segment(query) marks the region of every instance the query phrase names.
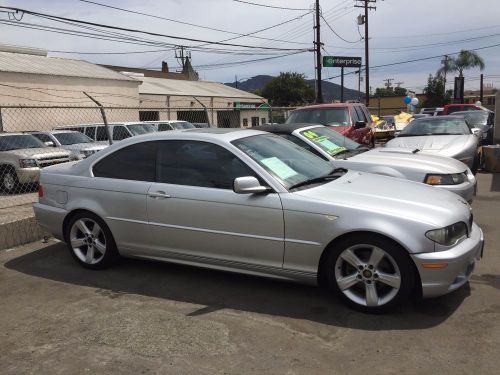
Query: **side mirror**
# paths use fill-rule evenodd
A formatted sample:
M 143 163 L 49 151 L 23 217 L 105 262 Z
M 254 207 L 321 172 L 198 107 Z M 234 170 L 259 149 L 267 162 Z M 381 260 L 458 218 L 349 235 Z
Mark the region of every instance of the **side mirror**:
M 49 147 L 55 147 L 55 144 L 51 141 L 47 141 L 43 143 L 46 145 L 44 146 Z
M 364 121 L 357 121 L 355 124 L 354 128 L 357 129 L 361 129 L 366 127 L 366 122 Z
M 477 128 L 473 128 L 471 129 L 472 133 L 476 136 L 479 136 L 481 133 L 481 129 Z
M 233 187 L 234 192 L 240 194 L 256 194 L 265 192 L 269 190 L 269 188 L 265 186 L 260 185 L 259 181 L 255 177 L 251 176 L 247 176 L 245 177 L 239 177 L 234 180 Z

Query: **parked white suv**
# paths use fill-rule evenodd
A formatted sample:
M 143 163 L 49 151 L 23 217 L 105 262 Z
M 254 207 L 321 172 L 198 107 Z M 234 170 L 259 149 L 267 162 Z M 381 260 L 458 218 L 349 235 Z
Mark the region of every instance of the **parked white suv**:
M 56 131 L 51 131 L 29 132 L 32 135 L 44 143 L 48 147 L 59 147 L 67 150 L 71 152 L 75 158 L 82 159 L 87 157 L 109 146 L 108 142 L 96 142 L 87 136 L 77 131 L 58 130 Z
M 40 169 L 44 167 L 61 163 L 67 162 L 74 159 L 69 151 L 61 149 L 55 149 L 52 147 L 47 147 L 39 140 L 30 134 L 14 133 L 0 133 L 0 189 L 10 194 L 21 192 L 19 188 L 21 184 L 36 183 L 39 181 Z
M 109 123 L 108 125 L 113 141 L 119 141 L 133 136 L 156 132 L 156 127 L 155 125 L 142 122 L 123 122 L 121 123 Z M 108 135 L 106 131 L 105 125 L 101 123 L 95 124 L 85 124 L 61 126 L 54 129 L 57 130 L 66 130 L 77 131 L 86 135 L 90 138 L 96 141 L 108 141 Z

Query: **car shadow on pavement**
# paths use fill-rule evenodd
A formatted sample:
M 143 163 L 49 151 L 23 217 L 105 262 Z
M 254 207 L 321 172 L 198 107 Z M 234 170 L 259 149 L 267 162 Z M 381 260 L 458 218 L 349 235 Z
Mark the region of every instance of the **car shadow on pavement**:
M 408 330 L 428 328 L 439 325 L 452 315 L 470 293 L 469 284 L 449 295 L 434 299 L 410 302 L 390 314 L 380 315 L 373 315 L 361 313 L 344 306 L 341 301 L 333 297 L 325 290 L 320 288 L 256 277 L 173 264 L 143 260 L 124 259 L 117 265 L 109 269 L 100 271 L 87 270 L 79 266 L 72 258 L 64 244 L 58 243 L 10 260 L 5 264 L 5 268 L 32 276 L 80 286 L 95 288 L 97 293 L 113 298 L 128 294 L 145 296 L 206 306 L 187 314 L 191 316 L 199 316 L 223 309 L 227 309 L 306 320 L 334 326 L 373 331 L 386 330 Z

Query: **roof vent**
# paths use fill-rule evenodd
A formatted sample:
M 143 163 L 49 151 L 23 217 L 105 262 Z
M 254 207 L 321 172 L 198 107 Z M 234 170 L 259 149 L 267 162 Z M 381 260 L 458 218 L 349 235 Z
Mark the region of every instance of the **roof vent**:
M 33 47 L 29 47 L 10 45 L 0 44 L 0 52 L 5 52 L 21 54 L 33 55 L 42 56 L 47 56 L 48 51 L 44 49 L 35 48 Z

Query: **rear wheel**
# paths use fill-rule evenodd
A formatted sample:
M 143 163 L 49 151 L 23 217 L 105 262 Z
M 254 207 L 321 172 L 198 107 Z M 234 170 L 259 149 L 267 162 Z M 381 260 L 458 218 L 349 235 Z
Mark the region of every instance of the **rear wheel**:
M 413 289 L 416 278 L 415 271 L 410 259 L 405 250 L 388 239 L 377 236 L 363 235 L 344 239 L 335 245 L 327 256 L 325 265 L 330 289 L 349 305 L 359 310 L 367 312 L 382 312 L 391 309 L 407 299 Z
M 66 227 L 65 238 L 69 249 L 72 255 L 78 263 L 84 267 L 92 269 L 102 269 L 110 266 L 115 263 L 119 256 L 114 239 L 107 225 L 98 216 L 88 212 L 82 212 L 73 216 Z
M 0 171 L 0 186 L 3 191 L 9 194 L 11 194 L 15 193 L 17 188 L 19 184 L 16 172 L 12 168 L 8 168 Z

